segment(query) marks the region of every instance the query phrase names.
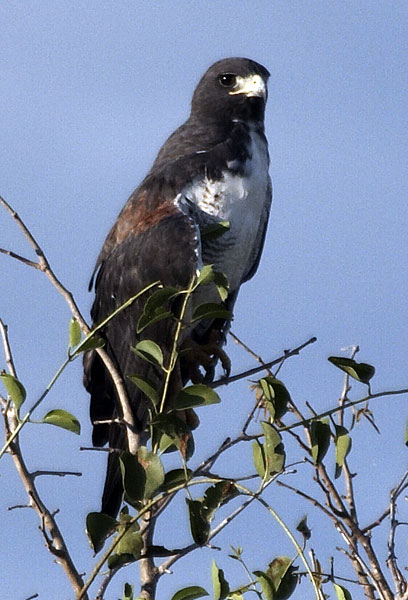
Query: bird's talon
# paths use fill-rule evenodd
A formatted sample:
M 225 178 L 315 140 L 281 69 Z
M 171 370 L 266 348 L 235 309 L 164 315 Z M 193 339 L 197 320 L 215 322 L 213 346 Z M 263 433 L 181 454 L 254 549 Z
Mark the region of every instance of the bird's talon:
M 185 341 L 181 350 L 184 354 L 184 360 L 187 364 L 189 378 L 194 383 L 209 383 L 213 381 L 215 372 L 215 366 L 219 360 L 224 371 L 224 375 L 228 378 L 231 367 L 231 362 L 228 356 L 224 350 L 218 346 L 221 340 L 219 332 L 214 331 L 210 333 L 210 341 L 205 344 L 200 344 L 190 338 Z M 205 375 L 202 374 L 200 367 L 205 371 Z

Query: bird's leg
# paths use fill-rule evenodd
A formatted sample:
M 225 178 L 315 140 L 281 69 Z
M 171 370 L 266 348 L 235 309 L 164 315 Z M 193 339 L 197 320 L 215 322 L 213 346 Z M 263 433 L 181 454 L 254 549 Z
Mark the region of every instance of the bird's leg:
M 227 354 L 221 347 L 222 340 L 221 333 L 214 328 L 210 332 L 208 342 L 203 344 L 198 343 L 190 337 L 185 340 L 181 348 L 183 355 L 183 360 L 186 365 L 189 378 L 194 383 L 208 382 L 212 381 L 217 361 L 220 360 L 226 377 L 230 374 L 231 362 Z M 200 370 L 200 366 L 205 370 L 204 376 Z

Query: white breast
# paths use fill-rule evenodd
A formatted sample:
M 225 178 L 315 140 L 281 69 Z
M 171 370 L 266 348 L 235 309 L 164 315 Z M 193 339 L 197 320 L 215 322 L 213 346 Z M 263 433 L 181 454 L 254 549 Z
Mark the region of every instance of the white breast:
M 224 273 L 228 279 L 231 290 L 237 289 L 244 275 L 248 270 L 250 261 L 254 255 L 254 246 L 256 242 L 259 228 L 263 226 L 265 215 L 265 204 L 268 200 L 269 177 L 268 173 L 269 161 L 266 145 L 256 132 L 251 131 L 251 157 L 248 161 L 243 176 L 226 171 L 220 180 L 214 181 L 208 178 L 198 180 L 182 192 L 186 197 L 211 218 L 222 221 L 228 221 L 230 225 L 229 231 L 217 239 L 217 248 L 209 262 L 213 263 L 216 269 Z

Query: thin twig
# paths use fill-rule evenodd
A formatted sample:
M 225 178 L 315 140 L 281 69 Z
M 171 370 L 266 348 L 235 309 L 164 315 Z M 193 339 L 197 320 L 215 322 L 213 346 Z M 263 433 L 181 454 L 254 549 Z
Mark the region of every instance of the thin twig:
M 68 471 L 62 471 L 42 470 L 38 470 L 31 472 L 31 477 L 34 478 L 41 476 L 55 476 L 59 477 L 72 476 L 81 477 L 82 473 L 78 472 Z
M 267 370 L 276 365 L 280 363 L 284 360 L 292 356 L 298 355 L 304 348 L 317 341 L 317 337 L 312 337 L 304 343 L 292 350 L 285 351 L 283 355 L 276 359 L 266 363 L 258 367 L 252 368 L 235 375 L 228 377 L 224 377 L 217 380 L 213 382 L 208 384 L 210 388 L 215 388 L 232 383 L 241 379 L 247 378 L 264 370 Z

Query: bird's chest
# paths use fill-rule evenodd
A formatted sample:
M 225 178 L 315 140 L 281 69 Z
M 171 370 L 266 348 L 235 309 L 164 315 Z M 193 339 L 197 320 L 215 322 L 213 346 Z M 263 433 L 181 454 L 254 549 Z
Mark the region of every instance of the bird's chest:
M 265 217 L 265 203 L 267 199 L 269 160 L 265 143 L 254 133 L 251 140 L 250 157 L 242 168 L 233 170 L 235 165 L 228 164 L 220 179 L 212 180 L 206 177 L 194 182 L 186 194 L 190 202 L 193 202 L 198 209 L 197 216 L 200 228 L 205 230 L 206 225 L 226 220 L 230 228 L 219 238 L 207 240 L 204 235 L 202 242 L 202 260 L 204 264 L 213 263 L 215 268 L 225 274 L 232 290 L 237 288 L 240 284 L 254 250 L 257 235 Z

